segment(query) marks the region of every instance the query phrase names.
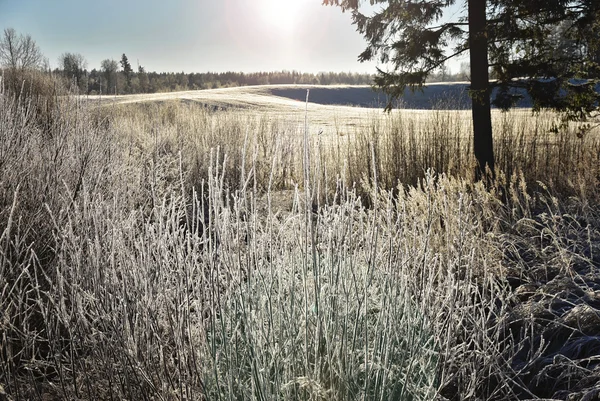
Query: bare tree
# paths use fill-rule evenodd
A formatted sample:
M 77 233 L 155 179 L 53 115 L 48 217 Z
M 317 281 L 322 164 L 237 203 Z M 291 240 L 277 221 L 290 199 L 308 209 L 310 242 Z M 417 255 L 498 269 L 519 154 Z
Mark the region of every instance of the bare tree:
M 25 35 L 19 34 L 12 28 L 8 28 L 4 30 L 3 35 L 0 39 L 0 65 L 15 70 L 22 70 L 33 68 L 37 68 L 41 66 L 43 59 L 42 54 L 36 43 L 29 34 Z
M 105 79 L 106 91 L 107 94 L 113 92 L 111 93 L 117 94 L 117 78 L 118 64 L 115 60 L 111 59 L 106 59 L 101 62 L 101 68 Z
M 78 53 L 63 53 L 59 58 L 59 64 L 66 78 L 70 79 L 74 79 L 77 86 L 81 89 L 85 89 L 85 84 L 84 80 L 86 72 L 87 62 L 84 56 Z

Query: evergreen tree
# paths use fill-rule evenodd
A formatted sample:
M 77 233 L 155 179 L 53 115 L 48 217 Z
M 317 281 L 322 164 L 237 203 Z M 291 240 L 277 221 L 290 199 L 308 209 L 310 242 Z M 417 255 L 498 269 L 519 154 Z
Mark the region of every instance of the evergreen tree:
M 149 79 L 144 67 L 140 65 L 138 65 L 138 74 L 140 90 L 143 93 L 147 93 L 149 90 Z
M 533 100 L 534 109 L 551 108 L 563 112 L 568 119 L 584 119 L 598 111 L 599 98 L 596 88 L 600 67 L 593 60 L 598 56 L 600 0 L 565 1 L 561 0 L 463 0 L 467 11 L 450 21 L 443 14 L 458 0 L 368 0 L 372 4 L 378 4 L 381 8 L 370 16 L 364 15 L 360 7 L 364 0 L 323 0 L 323 4 L 334 4 L 352 12 L 353 22 L 368 41 L 367 49 L 358 57 L 362 61 L 377 59 L 390 68 L 385 71 L 379 68 L 375 83 L 390 95 L 389 109 L 393 101 L 404 94 L 407 87 L 413 90 L 422 87 L 427 77 L 450 59 L 469 52 L 473 125 L 474 129 L 474 152 L 478 163 L 477 175 L 480 179 L 488 168 L 494 172 L 494 160 L 490 106 L 493 104 L 503 109 L 511 108 L 521 95 L 514 88 L 525 89 Z M 568 23 L 567 28 L 580 51 L 564 58 L 556 52 L 550 39 L 553 31 L 560 23 Z M 490 68 L 497 80 L 492 83 L 489 79 Z M 493 86 L 498 87 L 495 97 L 491 99 Z
M 127 92 L 131 92 L 131 82 L 133 70 L 128 60 L 127 56 L 123 53 L 120 62 L 126 82 L 126 90 Z

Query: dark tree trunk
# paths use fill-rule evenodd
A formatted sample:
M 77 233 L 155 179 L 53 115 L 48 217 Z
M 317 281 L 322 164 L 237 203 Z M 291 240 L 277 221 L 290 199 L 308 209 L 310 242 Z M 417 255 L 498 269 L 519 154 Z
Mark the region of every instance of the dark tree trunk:
M 470 57 L 471 84 L 472 114 L 474 137 L 474 152 L 477 162 L 476 179 L 479 180 L 486 176 L 486 167 L 491 171 L 492 176 L 487 179 L 494 177 L 494 159 L 490 102 L 490 91 L 488 67 L 488 41 L 486 29 L 487 22 L 486 7 L 486 0 L 468 0 L 469 33 Z

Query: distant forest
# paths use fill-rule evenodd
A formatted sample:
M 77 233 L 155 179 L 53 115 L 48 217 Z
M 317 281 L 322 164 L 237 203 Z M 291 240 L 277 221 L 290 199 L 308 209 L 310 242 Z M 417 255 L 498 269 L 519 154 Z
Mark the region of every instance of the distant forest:
M 101 70 L 92 69 L 77 85 L 83 93 L 94 94 L 113 94 L 148 93 L 195 90 L 257 85 L 307 84 L 328 85 L 344 84 L 351 85 L 371 85 L 374 77 L 369 74 L 347 73 L 337 73 L 333 72 L 314 74 L 291 71 L 245 73 L 241 72 L 224 72 L 186 73 L 182 72 L 176 73 L 138 71 L 131 74 L 129 86 L 124 71 L 113 72 L 111 77 Z
M 85 58 L 81 54 L 65 53 L 59 59 L 59 68 L 54 69 L 52 73 L 62 77 L 71 82 L 73 87 L 78 89 L 79 93 L 92 95 L 101 94 L 132 94 L 195 90 L 257 85 L 278 85 L 289 84 L 312 85 L 373 85 L 373 74 L 341 72 L 304 73 L 296 71 L 259 72 L 252 73 L 234 72 L 177 73 L 169 72 L 147 72 L 143 66 L 137 65 L 137 71 L 133 69 L 124 53 L 119 62 L 112 59 L 103 60 L 99 69 L 88 70 Z M 461 73 L 452 75 L 443 70 L 430 76 L 430 82 L 465 80 L 465 74 Z

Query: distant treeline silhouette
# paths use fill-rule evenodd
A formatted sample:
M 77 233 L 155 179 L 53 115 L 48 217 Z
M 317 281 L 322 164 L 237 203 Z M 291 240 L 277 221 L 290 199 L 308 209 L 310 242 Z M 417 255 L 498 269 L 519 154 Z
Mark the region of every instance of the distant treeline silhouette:
M 140 65 L 137 71 L 118 69 L 116 62 L 104 63 L 101 69 L 94 68 L 90 71 L 82 69 L 77 74 L 64 69 L 55 69 L 53 73 L 64 77 L 72 82 L 82 94 L 130 94 L 196 90 L 259 85 L 285 85 L 289 84 L 308 85 L 373 85 L 373 75 L 365 73 L 341 72 L 330 72 L 310 73 L 295 71 L 253 72 L 255 73 L 233 72 L 176 73 L 170 72 L 148 72 Z M 444 78 L 448 81 L 460 80 L 461 76 L 448 74 Z M 440 77 L 433 75 L 432 81 L 441 81 Z
M 93 94 L 128 94 L 194 90 L 257 85 L 279 85 L 290 84 L 313 85 L 370 85 L 374 82 L 372 74 L 341 72 L 304 73 L 296 71 L 257 72 L 253 73 L 235 72 L 175 73 L 169 72 L 146 72 L 143 67 L 139 67 L 137 72 L 131 72 L 127 78 L 123 71 L 114 71 L 110 72 L 96 69 L 86 70 L 78 80 L 74 80 L 63 70 L 55 69 L 53 73 L 62 75 L 73 81 L 82 93 Z

